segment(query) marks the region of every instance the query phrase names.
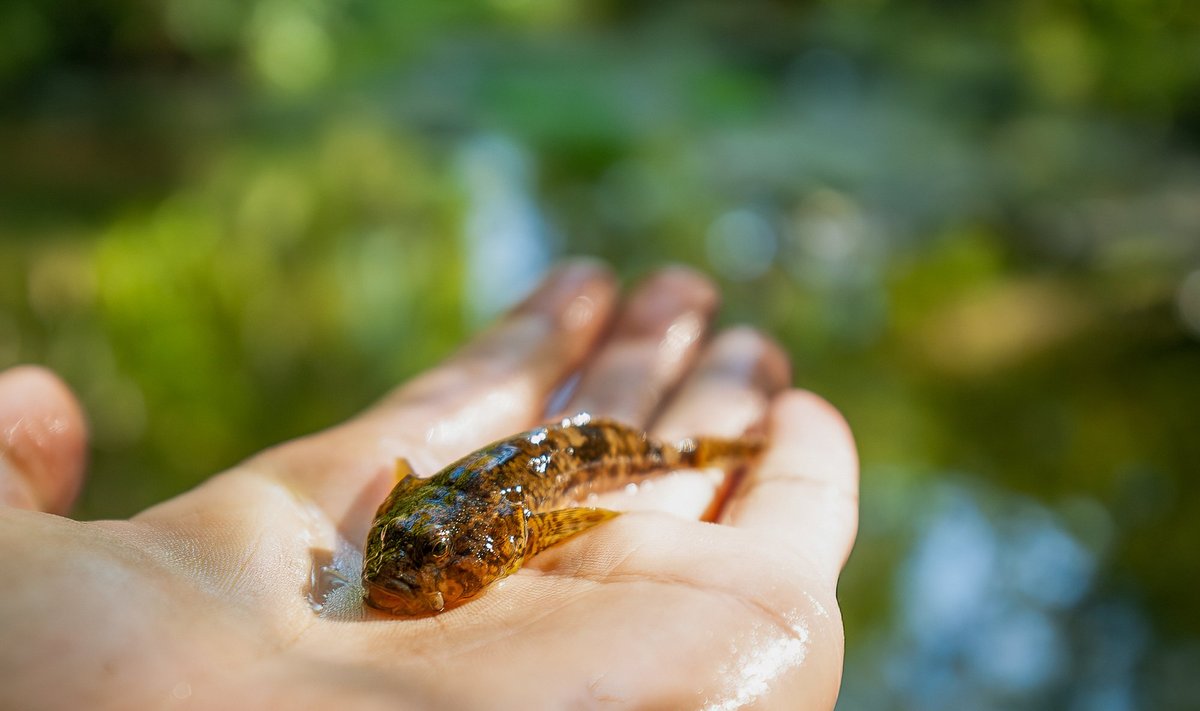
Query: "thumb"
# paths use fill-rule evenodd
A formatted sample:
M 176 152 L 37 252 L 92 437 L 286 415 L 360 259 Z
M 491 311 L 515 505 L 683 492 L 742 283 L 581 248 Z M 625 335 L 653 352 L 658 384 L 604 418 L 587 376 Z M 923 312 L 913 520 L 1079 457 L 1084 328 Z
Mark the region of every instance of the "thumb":
M 0 372 L 0 504 L 53 513 L 66 514 L 81 487 L 85 457 L 86 426 L 80 405 L 67 386 L 49 370 L 34 366 L 19 366 Z

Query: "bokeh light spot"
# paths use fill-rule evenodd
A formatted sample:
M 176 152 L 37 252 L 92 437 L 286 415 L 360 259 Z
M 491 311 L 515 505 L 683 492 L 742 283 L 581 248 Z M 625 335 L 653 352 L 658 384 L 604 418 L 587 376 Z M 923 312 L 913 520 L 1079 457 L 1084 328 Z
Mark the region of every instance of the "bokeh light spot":
M 258 7 L 251 25 L 251 52 L 255 69 L 266 82 L 283 92 L 302 92 L 315 87 L 331 70 L 333 59 L 333 47 L 325 29 L 300 5 L 268 2 Z
M 735 280 L 748 280 L 760 276 L 771 266 L 777 251 L 777 237 L 774 229 L 768 220 L 758 212 L 748 209 L 735 209 L 722 215 L 715 220 L 708 231 L 706 243 L 709 263 L 725 277 Z

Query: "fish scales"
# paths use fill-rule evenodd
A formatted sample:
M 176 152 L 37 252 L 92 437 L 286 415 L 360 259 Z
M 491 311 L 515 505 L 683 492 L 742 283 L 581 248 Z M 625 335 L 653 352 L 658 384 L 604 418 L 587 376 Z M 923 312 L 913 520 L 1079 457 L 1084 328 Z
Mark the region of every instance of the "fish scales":
M 650 437 L 643 431 L 614 421 L 581 415 L 495 442 L 461 459 L 426 480 L 414 477 L 403 462 L 397 465 L 405 474 L 379 508 L 366 543 L 363 575 L 365 598 L 369 605 L 403 616 L 431 615 L 475 597 L 493 582 L 517 570 L 530 556 L 616 516 L 618 512 L 579 505 L 590 495 L 615 489 L 676 468 L 737 465 L 750 461 L 762 448 L 759 439 L 691 438 L 669 446 Z

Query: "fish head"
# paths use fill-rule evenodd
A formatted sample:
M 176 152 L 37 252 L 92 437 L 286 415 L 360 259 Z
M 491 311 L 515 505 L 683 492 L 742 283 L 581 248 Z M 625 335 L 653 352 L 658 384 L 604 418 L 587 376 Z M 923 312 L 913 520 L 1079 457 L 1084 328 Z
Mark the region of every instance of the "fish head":
M 516 570 L 523 559 L 526 543 L 525 518 L 523 509 L 502 498 L 470 496 L 447 490 L 444 496 L 426 496 L 420 504 L 377 518 L 368 537 L 363 575 L 365 601 L 371 606 L 399 616 L 412 617 L 432 615 L 454 607 L 478 595 L 490 584 Z

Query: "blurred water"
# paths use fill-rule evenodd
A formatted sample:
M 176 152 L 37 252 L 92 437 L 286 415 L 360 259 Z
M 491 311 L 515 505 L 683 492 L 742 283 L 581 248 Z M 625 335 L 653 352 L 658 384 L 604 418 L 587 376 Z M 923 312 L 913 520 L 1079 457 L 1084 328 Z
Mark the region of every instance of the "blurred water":
M 727 212 L 716 219 L 708 230 L 706 244 L 708 261 L 718 273 L 731 280 L 742 281 L 759 277 L 771 267 L 778 250 L 778 238 L 774 227 L 768 219 L 752 209 L 741 208 Z
M 1089 541 L 1071 529 L 1069 517 L 1026 498 L 958 477 L 923 489 L 921 506 L 887 535 L 912 539 L 889 587 L 895 592 L 887 626 L 875 629 L 849 653 L 840 708 L 951 709 L 970 708 L 1033 708 L 1126 709 L 1143 708 L 1158 694 L 1139 685 L 1137 675 L 1153 636 L 1143 616 L 1128 602 L 1094 590 L 1095 572 L 1110 554 L 1104 535 Z M 867 538 L 868 547 L 880 531 Z
M 549 266 L 550 256 L 548 230 L 534 195 L 536 174 L 531 157 L 518 143 L 496 136 L 478 136 L 467 141 L 459 148 L 457 160 L 465 201 L 462 237 L 467 274 L 465 282 L 469 319 L 477 325 L 488 321 L 530 291 Z

